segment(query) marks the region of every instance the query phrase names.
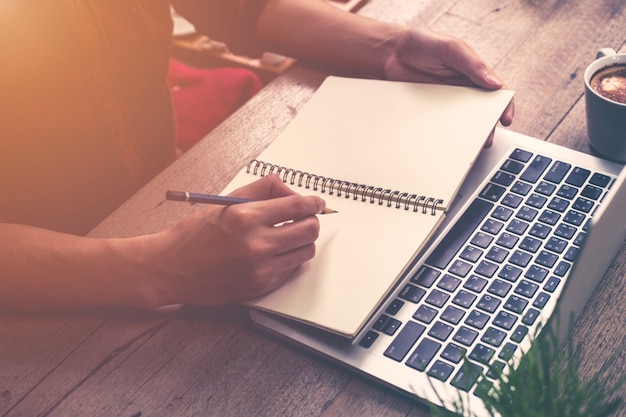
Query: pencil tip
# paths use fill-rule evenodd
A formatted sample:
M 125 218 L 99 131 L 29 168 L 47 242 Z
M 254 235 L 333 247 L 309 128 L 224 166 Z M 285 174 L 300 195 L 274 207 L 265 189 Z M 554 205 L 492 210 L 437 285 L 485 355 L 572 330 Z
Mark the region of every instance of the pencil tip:
M 327 208 L 325 208 L 322 212 L 321 214 L 328 214 L 337 213 L 339 212 L 333 209 Z

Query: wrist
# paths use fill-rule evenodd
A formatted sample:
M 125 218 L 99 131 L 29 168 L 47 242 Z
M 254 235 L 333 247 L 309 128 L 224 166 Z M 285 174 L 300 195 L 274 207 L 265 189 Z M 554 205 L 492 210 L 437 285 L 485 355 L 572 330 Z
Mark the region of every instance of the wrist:
M 160 266 L 163 258 L 162 241 L 160 234 L 149 235 L 119 239 L 111 242 L 110 249 L 113 253 L 110 259 L 117 259 L 119 263 L 116 268 L 117 272 L 113 272 L 113 278 L 116 282 L 109 283 L 111 291 L 116 291 L 112 296 L 118 304 L 147 309 L 151 309 L 172 303 L 170 299 L 172 295 L 167 292 L 167 275 Z

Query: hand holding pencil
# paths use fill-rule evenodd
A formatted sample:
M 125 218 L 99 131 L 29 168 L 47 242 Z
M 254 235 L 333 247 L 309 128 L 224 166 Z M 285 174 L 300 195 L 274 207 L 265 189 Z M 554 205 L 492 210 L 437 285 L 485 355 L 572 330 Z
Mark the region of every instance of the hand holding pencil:
M 321 198 L 313 196 L 302 196 L 292 191 L 276 175 L 268 175 L 234 192 L 226 198 L 201 201 L 209 204 L 183 219 L 170 229 L 162 232 L 165 244 L 158 263 L 165 266 L 163 278 L 170 277 L 171 303 L 187 303 L 213 305 L 235 302 L 253 298 L 272 291 L 283 282 L 303 263 L 315 256 L 315 241 L 319 234 L 320 226 L 317 214 L 325 212 L 325 203 Z M 192 200 L 209 198 L 188 194 L 169 193 L 168 198 L 178 200 Z M 282 223 L 283 227 L 273 227 Z M 247 204 L 242 204 L 242 197 Z

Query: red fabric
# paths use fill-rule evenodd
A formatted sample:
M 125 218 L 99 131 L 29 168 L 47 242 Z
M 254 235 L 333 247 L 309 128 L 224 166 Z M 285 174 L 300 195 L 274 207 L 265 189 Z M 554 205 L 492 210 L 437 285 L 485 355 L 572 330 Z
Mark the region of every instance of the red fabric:
M 257 75 L 250 70 L 238 68 L 199 69 L 190 67 L 171 58 L 169 67 L 168 80 L 171 92 L 176 122 L 176 139 L 178 147 L 183 150 L 187 150 L 225 119 L 261 89 L 262 85 Z

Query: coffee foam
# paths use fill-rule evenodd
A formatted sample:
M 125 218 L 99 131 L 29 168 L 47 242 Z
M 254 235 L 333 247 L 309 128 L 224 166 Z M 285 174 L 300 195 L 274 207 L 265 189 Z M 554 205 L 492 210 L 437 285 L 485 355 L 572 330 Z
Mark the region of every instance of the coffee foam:
M 625 104 L 626 104 L 626 65 L 615 65 L 601 69 L 592 76 L 590 81 L 590 85 L 597 93 L 610 100 Z

